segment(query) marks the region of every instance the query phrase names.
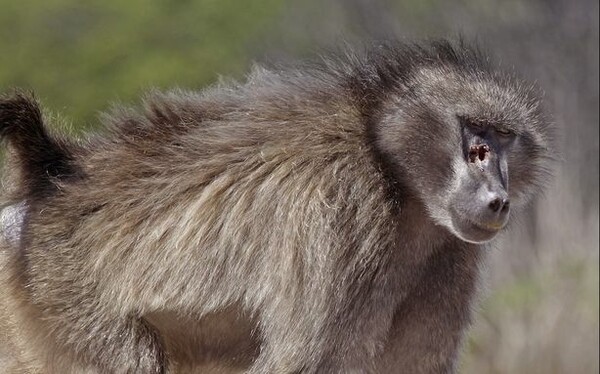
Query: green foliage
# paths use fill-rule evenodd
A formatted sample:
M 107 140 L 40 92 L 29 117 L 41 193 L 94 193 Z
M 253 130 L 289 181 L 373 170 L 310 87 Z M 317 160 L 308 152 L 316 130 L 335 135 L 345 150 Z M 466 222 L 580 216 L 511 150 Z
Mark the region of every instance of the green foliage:
M 215 80 L 218 74 L 239 75 L 248 65 L 249 46 L 269 29 L 281 5 L 282 0 L 241 1 L 231 0 L 124 1 L 112 0 L 78 2 L 71 0 L 24 1 L 0 0 L 0 90 L 5 91 L 12 87 L 31 89 L 43 100 L 46 106 L 71 118 L 77 127 L 92 125 L 98 112 L 116 100 L 129 102 L 151 87 L 166 88 L 174 87 L 197 88 Z

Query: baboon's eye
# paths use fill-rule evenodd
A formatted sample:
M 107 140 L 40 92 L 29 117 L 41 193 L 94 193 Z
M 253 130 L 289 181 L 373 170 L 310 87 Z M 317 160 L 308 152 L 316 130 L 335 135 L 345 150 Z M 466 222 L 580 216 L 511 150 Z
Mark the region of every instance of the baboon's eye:
M 496 132 L 500 135 L 504 137 L 510 137 L 514 135 L 514 131 L 513 133 L 511 130 L 504 128 L 496 128 Z
M 483 127 L 483 123 L 482 122 L 470 119 L 467 119 L 466 122 L 468 126 L 475 128 L 481 128 Z

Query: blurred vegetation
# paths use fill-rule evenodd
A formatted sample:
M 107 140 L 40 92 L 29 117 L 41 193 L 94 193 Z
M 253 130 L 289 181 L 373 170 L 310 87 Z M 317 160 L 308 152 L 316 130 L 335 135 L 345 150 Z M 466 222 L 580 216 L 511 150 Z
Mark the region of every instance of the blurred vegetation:
M 461 372 L 472 373 L 598 373 L 599 308 L 598 223 L 598 0 L 459 0 L 450 2 L 442 0 L 271 0 L 249 1 L 223 0 L 119 1 L 113 0 L 78 2 L 74 0 L 20 1 L 0 0 L 0 92 L 15 87 L 33 89 L 52 112 L 59 113 L 80 130 L 95 126 L 98 111 L 107 109 L 112 102 L 136 102 L 145 89 L 170 87 L 199 88 L 216 80 L 220 74 L 240 78 L 253 60 L 293 59 L 342 42 L 363 42 L 373 38 L 451 36 L 461 34 L 468 39 L 476 39 L 508 69 L 513 68 L 546 92 L 545 101 L 552 119 L 560 126 L 558 141 L 563 160 L 545 199 L 539 201 L 533 214 L 523 222 L 521 230 L 505 236 L 492 252 L 484 278 L 488 285 L 474 327 L 467 344 Z
M 72 119 L 80 126 L 85 126 L 96 119 L 97 112 L 116 100 L 130 101 L 150 87 L 163 88 L 177 86 L 196 88 L 215 80 L 217 74 L 238 75 L 247 67 L 249 54 L 246 48 L 263 33 L 270 28 L 281 5 L 281 0 L 241 1 L 232 0 L 170 1 L 139 1 L 96 0 L 83 2 L 69 0 L 50 0 L 46 1 L 0 1 L 0 87 L 4 92 L 8 86 L 33 89 L 45 104 Z

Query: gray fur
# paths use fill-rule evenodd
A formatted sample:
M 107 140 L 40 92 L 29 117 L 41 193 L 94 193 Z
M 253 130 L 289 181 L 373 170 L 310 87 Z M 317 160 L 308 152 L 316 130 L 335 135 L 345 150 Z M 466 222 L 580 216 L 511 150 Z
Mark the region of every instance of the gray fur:
M 454 373 L 461 342 L 471 319 L 471 308 L 485 246 L 460 239 L 447 213 L 465 176 L 458 114 L 510 125 L 517 137 L 507 157 L 512 215 L 523 209 L 545 182 L 550 154 L 549 126 L 540 115 L 537 100 L 518 80 L 494 72 L 482 57 L 467 46 L 441 42 L 423 46 L 389 46 L 286 70 L 254 68 L 246 83 L 223 83 L 196 93 L 178 91 L 147 96 L 142 111 L 119 109 L 103 118 L 107 131 L 76 145 L 56 147 L 69 158 L 61 164 L 60 172 L 74 177 L 53 176 L 43 184 L 43 193 L 37 194 L 30 178 L 30 196 L 14 193 L 13 202 L 27 201 L 26 219 L 21 229 L 21 253 L 6 262 L 5 298 L 15 300 L 12 317 L 37 326 L 23 333 L 22 341 L 43 342 L 31 345 L 30 367 L 46 372 L 84 369 L 105 373 L 159 373 L 186 370 L 261 373 Z M 11 146 L 26 148 L 28 143 L 11 144 L 10 131 L 26 131 L 13 128 L 4 134 Z M 16 163 L 17 168 L 40 164 L 26 159 Z

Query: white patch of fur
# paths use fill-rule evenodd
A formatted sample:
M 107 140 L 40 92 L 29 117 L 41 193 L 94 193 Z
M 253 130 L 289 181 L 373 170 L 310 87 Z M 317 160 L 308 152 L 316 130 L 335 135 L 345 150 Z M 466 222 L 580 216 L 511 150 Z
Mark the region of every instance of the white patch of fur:
M 15 246 L 19 244 L 26 210 L 26 202 L 22 202 L 4 207 L 0 212 L 0 230 L 3 240 L 11 246 Z

